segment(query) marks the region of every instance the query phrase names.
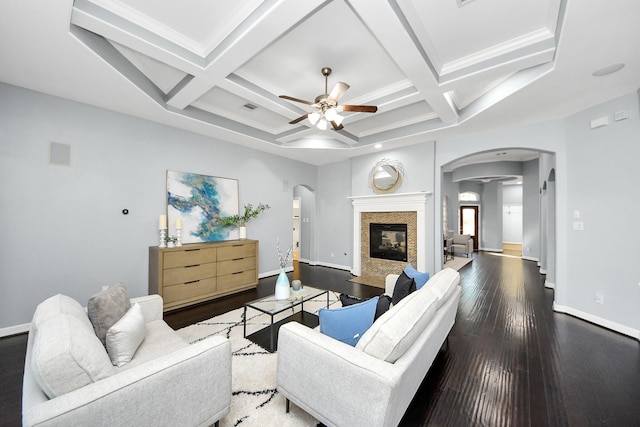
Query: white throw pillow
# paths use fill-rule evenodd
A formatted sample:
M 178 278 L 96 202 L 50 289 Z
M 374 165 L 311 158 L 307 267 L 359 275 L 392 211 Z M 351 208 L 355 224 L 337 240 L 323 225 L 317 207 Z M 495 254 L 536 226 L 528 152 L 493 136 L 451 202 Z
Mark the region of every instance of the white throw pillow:
M 145 336 L 146 328 L 143 312 L 139 304 L 135 303 L 107 332 L 106 337 L 106 345 L 109 356 L 113 365 L 120 367 L 130 362 Z

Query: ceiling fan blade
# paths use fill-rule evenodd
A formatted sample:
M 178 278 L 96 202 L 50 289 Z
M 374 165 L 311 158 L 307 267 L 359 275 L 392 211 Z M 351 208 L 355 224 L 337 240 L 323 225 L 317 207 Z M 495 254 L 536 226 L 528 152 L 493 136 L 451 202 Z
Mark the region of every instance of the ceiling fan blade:
M 310 113 L 307 113 L 297 118 L 290 122 L 288 123 L 291 124 L 295 124 L 307 118 L 309 114 Z
M 346 83 L 342 82 L 338 82 L 334 87 L 329 95 L 327 99 L 336 103 L 338 102 L 338 101 L 350 86 Z
M 331 121 L 331 123 L 334 129 L 336 130 L 340 130 L 344 128 L 345 127 L 341 124 L 337 124 L 335 121 Z
M 301 103 L 309 105 L 313 105 L 316 103 L 308 101 L 292 97 L 285 95 L 281 95 L 278 97 L 292 101 Z
M 377 112 L 377 106 L 354 105 L 343 105 L 342 108 L 343 111 L 360 112 L 374 113 Z

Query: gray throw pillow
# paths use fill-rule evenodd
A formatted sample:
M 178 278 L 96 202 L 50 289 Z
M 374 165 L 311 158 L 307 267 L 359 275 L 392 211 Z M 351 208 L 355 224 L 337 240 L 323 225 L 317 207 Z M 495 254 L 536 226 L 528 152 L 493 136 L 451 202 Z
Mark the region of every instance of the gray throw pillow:
M 106 336 L 107 332 L 131 307 L 129 298 L 125 287 L 122 283 L 118 283 L 95 295 L 89 299 L 87 309 L 89 318 L 96 334 L 103 344 L 106 345 Z

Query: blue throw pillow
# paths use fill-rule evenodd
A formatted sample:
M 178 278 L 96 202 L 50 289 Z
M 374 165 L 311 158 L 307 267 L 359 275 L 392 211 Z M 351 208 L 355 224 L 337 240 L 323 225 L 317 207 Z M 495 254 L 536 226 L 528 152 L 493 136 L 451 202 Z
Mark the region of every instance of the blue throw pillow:
M 319 309 L 320 332 L 344 343 L 355 346 L 362 335 L 372 325 L 378 301 L 377 296 L 363 302 L 336 309 Z
M 416 284 L 416 289 L 420 289 L 429 279 L 429 272 L 420 272 L 415 269 L 411 264 L 408 264 L 404 271 L 408 277 L 413 278 Z

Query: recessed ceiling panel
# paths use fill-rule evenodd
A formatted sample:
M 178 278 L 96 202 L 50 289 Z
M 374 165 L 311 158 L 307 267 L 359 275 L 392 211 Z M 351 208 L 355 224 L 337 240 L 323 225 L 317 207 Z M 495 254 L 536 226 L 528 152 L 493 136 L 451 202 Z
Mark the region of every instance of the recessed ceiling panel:
M 288 119 L 269 110 L 258 106 L 245 99 L 218 87 L 216 87 L 201 97 L 191 105 L 197 108 L 261 130 L 276 134 L 285 131 L 288 127 Z
M 367 98 L 367 94 L 379 88 L 389 86 L 405 79 L 405 76 L 345 2 L 341 1 L 333 1 L 286 34 L 235 72 L 245 79 L 278 95 L 284 94 L 298 98 L 313 101 L 317 95 L 324 93 L 325 82 L 320 70 L 324 67 L 333 68 L 328 80 L 328 91 L 339 81 L 348 83 L 351 87 L 342 98 L 341 103 L 346 103 L 355 98 L 362 100 Z
M 114 42 L 110 43 L 165 94 L 169 93 L 178 83 L 189 74 L 185 72 L 174 68 L 164 63 Z
M 434 0 L 427 2 L 420 0 L 400 0 L 399 3 L 410 24 L 415 27 L 415 32 L 437 69 L 442 70 L 446 64 L 471 57 L 480 58 L 515 49 L 539 40 L 543 35 L 553 36 L 559 12 L 559 0 L 516 1 L 510 0 L 482 0 L 470 2 L 461 7 L 453 0 Z
M 162 1 L 152 0 L 129 0 L 125 1 L 111 0 L 88 0 L 106 9 L 125 19 L 201 56 L 205 56 L 226 37 L 263 2 L 259 0 L 247 0 L 239 1 L 217 0 Z
M 358 120 L 350 123 L 349 119 L 345 119 L 344 126 L 351 132 L 357 136 L 361 137 L 376 133 L 385 131 L 433 119 L 438 117 L 426 102 L 422 101 L 386 112 L 379 112 L 373 115 L 359 114 Z

